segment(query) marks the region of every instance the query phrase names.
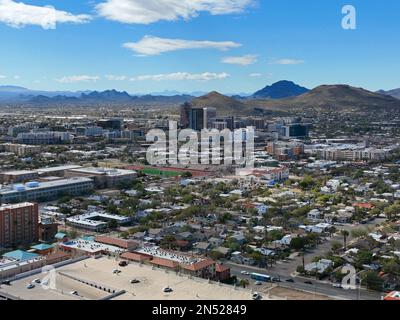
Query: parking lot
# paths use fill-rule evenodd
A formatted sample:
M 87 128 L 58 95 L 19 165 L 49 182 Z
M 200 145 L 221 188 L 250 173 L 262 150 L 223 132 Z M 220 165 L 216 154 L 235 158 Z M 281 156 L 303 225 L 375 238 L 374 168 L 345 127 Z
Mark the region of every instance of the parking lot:
M 98 259 L 91 258 L 65 266 L 57 269 L 56 288 L 47 290 L 43 289 L 40 284 L 36 284 L 34 288 L 28 290 L 26 286 L 41 275 L 32 276 L 12 282 L 10 286 L 2 285 L 0 290 L 20 299 L 39 300 L 78 299 L 85 300 L 99 299 L 109 296 L 110 293 L 81 282 L 76 279 L 119 291 L 123 290 L 126 292 L 113 299 L 120 300 L 248 300 L 252 299 L 251 290 L 233 287 L 216 283 L 210 283 L 205 279 L 190 278 L 186 275 L 178 275 L 174 272 L 161 269 L 156 269 L 146 265 L 142 266 L 135 263 L 131 263 L 124 267 L 120 267 L 115 259 L 103 257 Z M 167 287 L 173 290 L 170 292 L 163 292 Z M 112 273 L 116 269 L 120 270 L 120 273 Z M 133 279 L 137 283 L 130 283 Z

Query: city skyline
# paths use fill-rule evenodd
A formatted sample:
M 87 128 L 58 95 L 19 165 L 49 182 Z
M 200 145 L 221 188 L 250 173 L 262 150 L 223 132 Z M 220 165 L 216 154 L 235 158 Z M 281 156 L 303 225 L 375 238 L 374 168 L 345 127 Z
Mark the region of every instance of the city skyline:
M 113 88 L 131 93 L 146 93 L 176 90 L 180 92 L 209 91 L 216 90 L 225 93 L 251 93 L 267 85 L 283 79 L 290 80 L 311 89 L 319 85 L 344 83 L 374 91 L 381 89 L 393 89 L 399 87 L 396 77 L 400 69 L 397 63 L 399 44 L 394 41 L 398 24 L 395 13 L 400 9 L 400 4 L 395 1 L 386 1 L 384 5 L 377 1 L 364 2 L 356 0 L 351 3 L 357 10 L 357 28 L 353 30 L 342 29 L 342 7 L 347 4 L 343 1 L 333 0 L 328 3 L 312 0 L 295 3 L 291 1 L 254 1 L 250 0 L 182 1 L 178 2 L 169 0 L 148 2 L 119 0 L 67 3 L 55 0 L 17 2 L 9 0 L 1 0 L 0 5 L 0 36 L 7 45 L 7 50 L 1 52 L 0 75 L 0 85 L 16 85 L 38 90 L 104 90 Z

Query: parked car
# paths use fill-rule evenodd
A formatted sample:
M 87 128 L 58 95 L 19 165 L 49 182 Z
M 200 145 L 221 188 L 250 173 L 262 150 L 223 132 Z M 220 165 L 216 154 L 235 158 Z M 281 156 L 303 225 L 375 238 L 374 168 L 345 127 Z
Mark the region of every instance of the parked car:
M 334 283 L 332 286 L 335 288 L 343 288 L 341 284 L 339 283 Z
M 131 284 L 135 284 L 140 283 L 140 280 L 134 279 L 133 278 L 130 282 Z
M 38 278 L 35 279 L 31 282 L 33 283 L 40 284 L 41 282 L 42 281 Z
M 3 283 L 2 284 L 10 286 L 11 285 L 11 281 L 9 280 L 5 280 L 1 282 Z
M 241 271 L 241 274 L 244 275 L 248 275 L 251 274 L 247 271 Z
M 287 282 L 294 283 L 295 281 L 291 278 L 290 278 L 285 281 Z
M 113 274 L 117 274 L 121 273 L 121 271 L 117 269 L 113 269 L 113 272 L 112 270 Z
M 259 293 L 255 292 L 252 294 L 252 298 L 253 300 L 257 300 L 261 299 L 261 295 Z
M 78 295 L 78 291 L 71 291 L 70 294 L 73 295 Z
M 119 264 L 120 267 L 124 267 L 128 265 L 129 264 L 125 261 L 120 261 Z
M 27 289 L 31 289 L 35 288 L 35 285 L 31 283 L 26 286 Z
M 310 281 L 306 281 L 303 283 L 311 285 L 314 284 Z
M 164 294 L 165 293 L 169 293 L 173 291 L 170 287 L 166 287 L 164 288 L 163 289 Z
M 255 285 L 262 285 L 262 282 L 261 281 L 257 281 L 256 280 Z

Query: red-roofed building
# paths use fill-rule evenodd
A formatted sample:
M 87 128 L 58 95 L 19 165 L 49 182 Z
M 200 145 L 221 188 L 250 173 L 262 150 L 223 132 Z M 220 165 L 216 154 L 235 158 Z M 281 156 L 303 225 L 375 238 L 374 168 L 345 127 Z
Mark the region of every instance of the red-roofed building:
M 398 291 L 393 291 L 391 292 L 387 295 L 384 297 L 385 302 L 386 301 L 400 301 L 400 292 Z
M 270 167 L 260 168 L 254 169 L 250 175 L 251 176 L 259 180 L 270 180 L 281 181 L 286 180 L 289 176 L 289 169 L 286 167 L 281 166 L 283 167 Z
M 115 246 L 131 251 L 137 248 L 138 247 L 138 243 L 132 240 L 127 240 L 116 238 L 104 236 L 96 236 L 94 241 L 101 243 L 109 245 Z
M 141 262 L 150 261 L 152 258 L 152 256 L 138 253 L 124 252 L 120 257 L 128 260 L 143 263 Z
M 353 203 L 353 207 L 355 207 L 363 209 L 367 209 L 369 210 L 374 208 L 374 205 L 369 203 Z
M 157 257 L 153 257 L 153 259 L 149 262 L 159 267 L 162 267 L 171 269 L 175 269 L 175 270 L 179 268 L 179 263 L 175 261 L 167 259 L 165 259 Z
M 208 278 L 213 279 L 215 276 L 215 265 L 216 265 L 215 261 L 209 259 L 205 259 L 195 263 L 187 264 L 181 263 L 180 266 L 182 269 L 184 273 L 189 274 L 193 276 L 204 278 Z
M 224 265 L 220 264 L 216 264 L 215 269 L 215 278 L 217 281 L 221 281 L 228 280 L 231 276 L 230 272 L 230 268 Z

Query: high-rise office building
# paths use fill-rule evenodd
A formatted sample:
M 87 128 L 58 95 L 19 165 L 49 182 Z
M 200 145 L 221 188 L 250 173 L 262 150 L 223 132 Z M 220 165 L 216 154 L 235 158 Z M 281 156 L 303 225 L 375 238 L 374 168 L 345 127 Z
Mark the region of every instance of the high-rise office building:
M 193 106 L 189 103 L 187 102 L 180 106 L 180 126 L 183 128 L 188 128 L 190 123 L 189 124 L 190 118 L 190 114 L 192 107 Z
M 311 127 L 307 124 L 293 123 L 294 124 L 290 124 L 283 127 L 285 132 L 284 135 L 287 138 L 304 138 L 309 136 L 309 127 Z
M 205 109 L 201 108 L 194 108 L 190 110 L 189 117 L 189 127 L 194 130 L 199 131 L 205 128 Z
M 25 202 L 20 204 L 4 205 L 0 206 L 0 247 L 7 248 L 15 247 L 19 245 L 24 245 L 39 241 L 38 240 L 39 236 L 39 220 L 38 205 L 33 203 Z

